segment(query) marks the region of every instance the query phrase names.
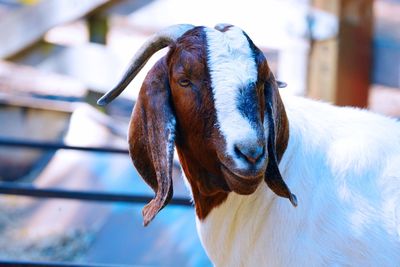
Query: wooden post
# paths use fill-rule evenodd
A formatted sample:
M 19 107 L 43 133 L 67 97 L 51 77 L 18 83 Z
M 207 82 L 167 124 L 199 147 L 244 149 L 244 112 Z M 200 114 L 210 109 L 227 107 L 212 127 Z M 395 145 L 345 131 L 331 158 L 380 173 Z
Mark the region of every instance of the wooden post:
M 320 0 L 312 0 L 313 7 L 332 13 L 338 16 L 339 20 L 339 33 L 337 37 L 330 40 L 320 41 L 316 41 L 312 43 L 310 54 L 309 75 L 309 90 L 308 95 L 313 98 L 322 99 L 338 105 L 348 105 L 362 107 L 367 107 L 370 78 L 372 43 L 371 44 L 373 15 L 372 12 L 373 4 L 373 0 L 334 0 L 330 1 Z
M 82 1 L 60 0 L 42 0 L 37 5 L 24 7 L 1 17 L 0 22 L 0 38 L 1 42 L 0 49 L 0 58 L 9 58 L 32 45 L 41 39 L 46 32 L 54 27 L 83 17 L 105 6 L 113 4 L 117 0 L 100 0 Z
M 92 15 L 88 16 L 87 21 L 87 23 L 89 31 L 89 36 L 90 42 L 98 43 L 102 44 L 106 44 L 106 40 L 108 29 L 108 20 L 107 16 L 104 12 L 100 12 Z

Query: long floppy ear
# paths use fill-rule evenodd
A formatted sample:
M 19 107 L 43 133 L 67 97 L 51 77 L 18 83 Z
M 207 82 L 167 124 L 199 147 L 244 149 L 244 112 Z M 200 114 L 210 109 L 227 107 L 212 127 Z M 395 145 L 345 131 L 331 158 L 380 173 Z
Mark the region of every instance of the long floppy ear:
M 278 85 L 267 83 L 265 85 L 265 119 L 267 120 L 266 127 L 268 127 L 268 138 L 267 142 L 268 154 L 268 163 L 265 177 L 265 181 L 270 189 L 276 194 L 289 199 L 293 206 L 297 206 L 297 198 L 290 190 L 285 183 L 279 170 L 278 164 L 286 148 L 288 140 L 288 123 L 285 111 L 277 89 Z
M 175 129 L 176 121 L 170 103 L 170 91 L 165 57 L 161 58 L 148 73 L 139 93 L 138 99 L 132 114 L 128 135 L 129 147 L 130 155 L 135 166 L 141 176 L 144 180 L 153 190 L 156 194 L 154 199 L 144 207 L 143 211 L 144 225 L 147 226 L 150 222 L 163 207 L 167 205 L 173 194 L 172 177 L 172 170 L 174 147 Z
M 140 91 L 138 100 L 136 104 L 132 115 L 128 137 L 130 154 L 134 164 L 142 177 L 152 188 L 156 194 L 155 198 L 143 208 L 144 225 L 146 226 L 155 216 L 169 201 L 172 197 L 173 193 L 172 184 L 172 167 L 175 131 L 175 119 L 170 104 L 170 91 L 167 73 L 166 59 L 164 57 L 158 61 L 148 73 Z M 143 67 L 151 56 L 156 52 L 163 48 L 173 44 L 186 32 L 194 28 L 194 25 L 184 24 L 177 24 L 166 28 L 156 33 L 148 39 L 136 53 L 133 58 L 126 72 L 118 84 L 99 99 L 97 103 L 100 105 L 106 105 L 121 94 L 130 82 Z

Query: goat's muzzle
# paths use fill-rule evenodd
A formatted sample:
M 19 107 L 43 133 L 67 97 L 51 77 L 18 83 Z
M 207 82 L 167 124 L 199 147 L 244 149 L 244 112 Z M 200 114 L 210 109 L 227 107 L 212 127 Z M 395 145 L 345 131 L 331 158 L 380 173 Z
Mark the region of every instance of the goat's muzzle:
M 239 174 L 239 172 L 233 171 L 221 163 L 221 170 L 228 185 L 231 190 L 236 193 L 243 195 L 248 195 L 253 193 L 257 189 L 259 185 L 264 179 L 265 168 L 261 169 L 262 170 L 257 172 L 251 171 L 247 174 L 244 174 L 242 170 Z

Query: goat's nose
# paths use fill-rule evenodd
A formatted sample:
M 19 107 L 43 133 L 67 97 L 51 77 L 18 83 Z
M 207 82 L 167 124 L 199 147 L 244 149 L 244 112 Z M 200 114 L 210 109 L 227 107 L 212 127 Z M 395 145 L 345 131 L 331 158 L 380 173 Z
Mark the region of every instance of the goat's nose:
M 251 164 L 255 164 L 256 163 L 264 156 L 265 150 L 265 145 L 255 144 L 250 145 L 248 144 L 235 144 L 234 146 L 234 150 L 237 156 L 242 159 Z

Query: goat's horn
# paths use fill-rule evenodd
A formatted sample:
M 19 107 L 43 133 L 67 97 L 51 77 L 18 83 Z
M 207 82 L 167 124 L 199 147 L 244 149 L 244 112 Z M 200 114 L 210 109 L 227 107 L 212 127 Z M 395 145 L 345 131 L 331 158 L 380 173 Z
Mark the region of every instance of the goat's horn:
M 285 82 L 280 81 L 276 81 L 278 86 L 278 88 L 286 88 L 287 87 L 287 83 Z
M 219 31 L 223 32 L 227 31 L 230 27 L 233 27 L 233 25 L 226 23 L 220 23 L 216 25 L 215 26 L 214 28 Z
M 186 32 L 194 27 L 193 25 L 185 24 L 179 24 L 168 27 L 161 31 L 156 33 L 147 40 L 141 47 L 134 56 L 127 70 L 123 76 L 121 80 L 113 89 L 109 91 L 98 100 L 97 104 L 102 106 L 109 103 L 123 92 L 123 91 L 132 80 L 143 67 L 151 56 L 158 51 L 167 46 L 173 43 Z

